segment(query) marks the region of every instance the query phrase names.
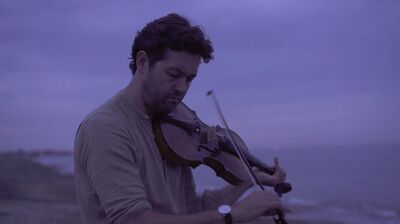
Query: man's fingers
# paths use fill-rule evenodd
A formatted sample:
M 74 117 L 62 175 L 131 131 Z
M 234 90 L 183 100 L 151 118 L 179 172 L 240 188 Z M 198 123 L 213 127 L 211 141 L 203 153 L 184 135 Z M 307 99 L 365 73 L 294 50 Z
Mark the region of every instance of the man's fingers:
M 283 214 L 292 212 L 292 209 L 290 208 L 286 205 L 279 201 L 279 202 L 274 203 L 274 204 L 271 209 L 267 210 L 267 212 L 266 213 L 271 215 L 275 215 L 277 211 L 278 210 L 282 212 Z
M 275 167 L 279 167 L 279 161 L 277 157 L 274 158 Z
M 214 126 L 212 126 L 208 129 L 207 134 L 207 141 L 209 142 L 213 140 L 216 136 L 216 127 Z
M 294 211 L 289 207 L 285 205 L 283 205 L 282 210 L 285 212 L 287 212 L 290 213 Z
M 277 214 L 277 210 L 275 209 L 269 209 L 271 210 L 267 210 L 265 213 L 265 216 L 273 216 Z
M 277 172 L 277 176 L 278 174 L 280 178 L 280 182 L 284 181 L 286 178 L 286 173 L 280 166 L 280 165 L 279 161 L 277 157 L 276 156 L 274 160 L 275 162 L 275 172 Z
M 275 167 L 275 171 L 281 172 L 282 171 L 280 166 L 279 161 L 277 157 L 275 157 L 274 160 Z
M 291 212 L 292 210 L 281 202 L 282 201 L 275 201 L 270 203 L 268 210 L 267 210 L 265 215 L 276 215 L 277 211 L 280 211 L 283 215 L 287 212 Z

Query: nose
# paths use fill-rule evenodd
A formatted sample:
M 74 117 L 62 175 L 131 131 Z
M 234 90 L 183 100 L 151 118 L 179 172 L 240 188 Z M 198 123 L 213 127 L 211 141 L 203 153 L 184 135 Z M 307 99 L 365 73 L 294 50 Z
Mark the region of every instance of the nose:
M 183 78 L 178 79 L 175 84 L 175 88 L 174 88 L 178 93 L 179 91 L 180 96 L 184 95 L 188 89 L 189 85 L 189 83 L 186 78 L 182 77 Z

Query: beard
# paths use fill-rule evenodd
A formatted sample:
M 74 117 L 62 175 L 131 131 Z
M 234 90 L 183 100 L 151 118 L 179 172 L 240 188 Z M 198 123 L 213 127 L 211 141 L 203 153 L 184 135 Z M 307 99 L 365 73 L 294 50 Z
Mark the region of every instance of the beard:
M 143 101 L 145 105 L 149 110 L 150 113 L 155 114 L 164 115 L 168 114 L 174 110 L 180 104 L 181 100 L 181 98 L 173 94 L 163 94 L 150 88 L 146 88 L 149 86 L 144 85 L 143 87 L 144 93 L 143 97 Z
M 176 109 L 176 107 L 180 104 L 180 100 L 174 99 L 173 100 L 169 98 L 165 98 L 165 99 L 160 102 L 160 103 L 156 105 L 156 113 L 161 115 L 165 115 L 168 114 Z
M 165 86 L 160 83 L 156 80 L 156 75 L 153 73 L 148 73 L 149 77 L 142 83 L 143 100 L 146 106 L 150 111 L 151 113 L 164 115 L 169 113 L 173 111 L 181 102 L 186 92 L 180 92 L 176 90 L 172 89 L 164 89 Z

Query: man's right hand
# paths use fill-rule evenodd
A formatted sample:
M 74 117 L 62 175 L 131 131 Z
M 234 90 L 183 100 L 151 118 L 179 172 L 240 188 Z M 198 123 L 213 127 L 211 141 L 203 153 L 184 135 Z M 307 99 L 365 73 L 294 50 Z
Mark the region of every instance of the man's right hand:
M 252 193 L 245 199 L 234 204 L 231 212 L 232 218 L 234 223 L 255 220 L 262 216 L 272 215 L 273 211 L 276 209 L 283 211 L 287 211 L 286 207 L 283 206 L 277 194 L 269 191 L 258 191 Z M 216 209 L 196 213 L 176 215 L 160 213 L 149 210 L 142 212 L 139 216 L 132 220 L 129 220 L 129 224 L 143 223 L 152 224 L 183 224 L 190 223 L 194 224 L 217 223 L 223 223 L 224 221 L 223 217 L 218 213 Z
M 233 205 L 232 215 L 234 222 L 241 222 L 253 220 L 266 215 L 268 211 L 277 209 L 283 211 L 289 211 L 282 203 L 279 196 L 275 192 L 269 191 L 258 191 L 251 193 L 248 197 L 243 200 L 238 202 Z

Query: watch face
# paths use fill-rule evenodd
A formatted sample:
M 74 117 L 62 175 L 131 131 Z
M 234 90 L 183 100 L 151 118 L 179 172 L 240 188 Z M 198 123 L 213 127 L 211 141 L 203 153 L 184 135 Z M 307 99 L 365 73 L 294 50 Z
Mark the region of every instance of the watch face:
M 218 209 L 219 213 L 222 214 L 227 214 L 231 212 L 231 206 L 227 205 L 221 205 Z

